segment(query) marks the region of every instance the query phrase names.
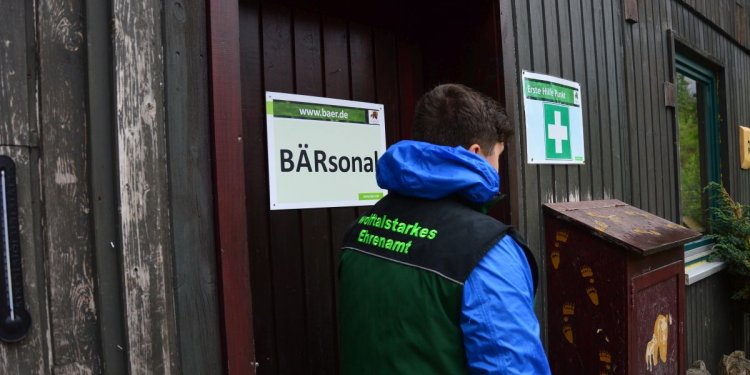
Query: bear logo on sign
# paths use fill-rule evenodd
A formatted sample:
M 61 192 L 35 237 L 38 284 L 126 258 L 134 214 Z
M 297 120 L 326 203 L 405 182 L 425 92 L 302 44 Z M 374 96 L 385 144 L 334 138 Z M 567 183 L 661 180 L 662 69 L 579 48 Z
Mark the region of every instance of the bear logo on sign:
M 368 120 L 369 124 L 373 124 L 377 125 L 381 124 L 379 111 L 375 110 L 368 110 Z

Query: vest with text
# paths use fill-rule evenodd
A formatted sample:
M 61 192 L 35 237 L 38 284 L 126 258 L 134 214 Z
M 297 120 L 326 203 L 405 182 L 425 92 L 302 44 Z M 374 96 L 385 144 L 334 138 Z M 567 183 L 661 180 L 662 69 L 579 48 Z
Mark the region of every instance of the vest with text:
M 342 366 L 343 374 L 468 374 L 460 324 L 463 284 L 486 253 L 506 235 L 512 236 L 525 252 L 536 289 L 537 267 L 533 255 L 512 228 L 454 199 L 424 200 L 391 193 L 380 201 L 367 213 L 356 220 L 344 236 L 339 272 L 340 286 L 340 313 Z

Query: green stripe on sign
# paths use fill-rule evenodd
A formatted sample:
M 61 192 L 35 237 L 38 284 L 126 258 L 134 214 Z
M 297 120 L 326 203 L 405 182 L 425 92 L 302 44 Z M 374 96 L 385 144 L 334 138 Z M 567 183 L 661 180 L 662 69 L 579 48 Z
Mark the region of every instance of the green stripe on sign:
M 278 101 L 274 101 L 272 110 L 274 117 L 330 121 L 353 123 L 367 123 L 367 110 L 365 109 L 325 105 L 284 101 Z
M 358 194 L 359 198 L 359 200 L 377 200 L 383 198 L 384 194 L 381 192 L 373 192 L 371 193 L 360 193 Z
M 266 105 L 267 115 L 273 115 L 273 111 L 274 107 L 273 105 L 273 101 L 270 100 L 266 102 Z
M 542 81 L 531 79 L 525 79 L 525 94 L 526 98 L 546 101 L 578 107 L 577 100 L 578 90 L 570 87 L 550 82 Z

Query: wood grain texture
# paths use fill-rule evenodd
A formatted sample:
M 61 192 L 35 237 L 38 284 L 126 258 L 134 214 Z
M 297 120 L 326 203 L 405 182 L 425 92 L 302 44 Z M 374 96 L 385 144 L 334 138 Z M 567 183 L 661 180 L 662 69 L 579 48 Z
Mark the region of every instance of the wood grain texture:
M 218 285 L 213 217 L 213 203 L 209 117 L 205 2 L 175 0 L 165 2 L 164 15 L 165 55 L 166 66 L 165 83 L 166 115 L 168 135 L 172 242 L 174 253 L 176 307 L 179 338 L 180 368 L 188 369 L 191 374 L 217 374 L 223 371 Z
M 670 29 L 668 15 L 666 11 L 666 3 L 652 3 L 654 18 L 654 44 L 656 60 L 656 78 L 661 84 L 656 84 L 654 88 L 655 105 L 654 110 L 658 113 L 659 137 L 655 147 L 659 150 L 671 151 L 672 140 L 671 123 L 669 119 L 672 110 L 667 107 L 663 89 L 663 83 L 668 81 L 670 62 L 669 44 L 666 38 Z M 677 194 L 672 189 L 673 183 L 671 178 L 672 166 L 670 160 L 675 157 L 670 155 L 670 157 L 662 158 L 659 162 L 660 175 L 666 177 L 661 180 L 661 191 L 658 198 L 661 206 L 658 215 L 671 220 L 675 215 L 673 213 Z
M 574 76 L 574 57 L 573 42 L 571 37 L 573 27 L 570 10 L 570 2 L 559 1 L 557 5 L 557 10 L 560 18 L 559 25 L 560 34 L 558 42 L 560 47 L 561 77 L 575 81 Z M 578 167 L 574 166 L 565 166 L 561 168 L 556 168 L 555 186 L 565 184 L 565 196 L 558 200 L 580 200 L 580 190 L 578 178 Z M 562 168 L 562 172 L 557 171 Z
M 124 299 L 127 337 L 128 365 L 131 374 L 170 374 L 179 372 L 178 361 L 172 259 L 173 254 L 170 233 L 169 193 L 167 164 L 166 127 L 164 105 L 164 62 L 162 38 L 162 5 L 160 1 L 134 1 L 120 0 L 113 2 L 114 62 L 118 185 L 120 204 L 122 271 L 124 283 Z
M 572 80 L 580 83 L 582 88 L 581 93 L 583 100 L 589 100 L 584 88 L 586 83 L 586 69 L 584 49 L 584 32 L 582 19 L 583 15 L 580 0 L 572 0 L 569 4 L 571 36 L 572 62 Z M 571 186 L 569 197 L 570 201 L 590 199 L 591 195 L 590 178 L 590 172 L 589 168 L 583 167 L 571 167 L 569 170 L 569 183 Z M 584 119 L 584 123 L 590 123 L 591 119 L 588 116 L 588 104 L 583 108 Z M 585 134 L 589 132 L 584 130 Z
M 624 7 L 624 12 L 625 20 L 631 23 L 634 23 L 639 21 L 638 5 L 637 0 L 623 0 L 624 4 L 623 9 Z
M 594 164 L 598 158 L 601 162 L 599 169 L 601 176 L 601 180 L 594 178 L 594 184 L 602 183 L 601 193 L 594 198 L 609 199 L 613 197 L 613 182 L 614 184 L 612 161 L 615 157 L 613 142 L 618 141 L 611 136 L 616 117 L 609 106 L 609 99 L 617 85 L 610 77 L 615 70 L 615 63 L 607 57 L 607 36 L 613 34 L 612 29 L 605 29 L 606 16 L 604 10 L 603 2 L 593 2 L 592 13 L 595 40 L 596 70 L 596 80 L 598 96 L 595 100 L 599 108 L 599 139 L 591 141 L 600 144 L 601 150 L 600 156 L 593 153 L 591 160 Z
M 732 312 L 726 305 L 731 296 L 731 283 L 726 272 L 722 272 L 686 287 L 686 297 L 687 301 L 686 316 L 687 363 L 692 363 L 696 360 L 703 360 L 712 373 L 718 373 L 717 365 L 722 355 L 732 352 L 734 348 L 732 341 L 732 326 L 728 324 L 704 324 L 708 322 L 730 322 L 732 318 Z
M 497 6 L 499 14 L 499 21 L 500 43 L 503 54 L 499 59 L 499 64 L 502 68 L 501 76 L 504 83 L 503 91 L 505 99 L 504 103 L 508 116 L 516 126 L 516 132 L 506 151 L 509 164 L 511 180 L 509 188 L 511 224 L 523 232 L 525 225 L 525 215 L 521 212 L 525 205 L 522 198 L 522 183 L 525 164 L 522 144 L 526 132 L 521 130 L 524 123 L 520 120 L 522 112 L 518 91 L 519 78 L 521 73 L 517 61 L 506 56 L 514 56 L 518 53 L 519 63 L 524 55 L 517 52 L 519 47 L 516 40 L 514 28 L 515 10 L 515 5 L 502 3 Z
M 354 23 L 350 23 L 349 28 L 349 58 L 351 69 L 351 95 L 353 100 L 367 102 L 375 102 L 375 88 L 374 63 L 373 36 L 371 26 Z M 369 207 L 366 206 L 354 207 L 354 216 L 357 217 L 365 213 Z
M 86 98 L 86 82 L 81 79 L 86 73 L 86 54 L 84 33 L 83 1 L 60 2 L 40 2 L 38 11 L 41 123 L 42 135 L 41 143 L 42 149 L 41 174 L 45 243 L 48 268 L 48 289 L 49 309 L 52 322 L 51 351 L 53 371 L 57 373 L 101 373 L 97 308 L 95 297 L 95 279 L 92 249 L 90 241 L 90 198 L 88 182 Z
M 611 30 L 605 34 L 604 43 L 607 66 L 605 72 L 608 90 L 606 91 L 607 105 L 606 109 L 609 114 L 609 120 L 608 124 L 611 149 L 610 159 L 612 180 L 608 196 L 617 199 L 623 199 L 623 163 L 624 159 L 622 149 L 624 144 L 621 131 L 627 126 L 621 115 L 624 110 L 624 101 L 620 101 L 621 95 L 616 94 L 624 87 L 622 72 L 622 45 L 620 16 L 621 10 L 610 2 L 605 2 L 603 8 L 603 30 Z
M 660 60 L 659 54 L 654 46 L 654 40 L 656 31 L 656 20 L 651 2 L 643 2 L 645 20 L 641 24 L 643 35 L 642 51 L 643 55 L 644 92 L 640 93 L 644 99 L 646 120 L 644 124 L 646 135 L 646 153 L 641 155 L 641 163 L 646 166 L 648 173 L 646 179 L 649 190 L 649 196 L 647 210 L 661 216 L 660 206 L 663 190 L 659 180 L 657 180 L 657 176 L 661 176 L 660 159 L 657 155 L 658 140 L 662 133 L 661 123 L 658 118 L 659 111 L 663 110 L 663 106 L 658 104 L 662 96 L 660 83 L 657 76 L 657 65 Z
M 638 50 L 634 47 L 636 42 L 634 41 L 635 27 L 631 27 L 625 26 L 623 32 L 623 41 L 624 46 L 623 50 L 624 61 L 625 85 L 624 89 L 627 95 L 624 95 L 626 103 L 626 120 L 628 125 L 625 129 L 625 133 L 621 139 L 627 140 L 626 154 L 627 164 L 631 167 L 625 171 L 627 183 L 624 189 L 631 193 L 626 195 L 626 202 L 638 207 L 641 202 L 640 183 L 639 175 L 640 165 L 637 160 L 638 130 L 638 108 L 635 95 L 629 94 L 637 91 L 640 83 L 636 78 L 638 71 L 635 64 L 640 55 Z
M 258 371 L 265 374 L 275 374 L 277 367 L 274 306 L 271 278 L 271 254 L 268 234 L 269 226 L 268 211 L 269 203 L 268 194 L 267 159 L 265 128 L 265 93 L 263 83 L 263 72 L 261 43 L 260 10 L 257 1 L 241 3 L 239 24 L 240 30 L 240 42 L 242 109 L 242 126 L 245 152 L 244 157 L 244 186 L 247 202 L 246 214 L 247 218 L 246 229 L 249 237 L 252 241 L 249 252 L 250 279 L 254 288 L 252 292 L 252 327 L 254 334 L 255 355 L 259 364 Z M 244 298 L 242 291 L 238 291 L 237 298 Z
M 44 264 L 44 249 L 38 237 L 41 220 L 38 201 L 39 183 L 38 152 L 29 148 L 0 146 L 0 155 L 8 155 L 16 164 L 16 178 L 21 249 L 23 262 L 24 284 L 24 293 L 27 310 L 31 314 L 32 326 L 27 337 L 18 344 L 0 344 L 0 374 L 52 374 L 52 364 L 49 354 L 52 349 L 47 293 L 46 274 Z
M 278 368 L 279 373 L 304 373 L 309 360 L 309 354 L 307 350 L 307 332 L 304 326 L 308 315 L 305 306 L 300 215 L 298 210 L 277 210 L 270 212 L 269 240 L 272 252 L 271 262 L 273 286 L 275 290 L 274 307 Z M 293 34 L 293 28 L 290 7 L 265 3 L 261 6 L 264 69 L 263 74 L 266 90 L 278 92 L 295 93 Z
M 0 14 L 4 15 L 3 20 L 0 24 L 0 145 L 14 145 L 29 146 L 36 145 L 36 128 L 29 125 L 34 115 L 30 115 L 31 105 L 36 103 L 30 95 L 35 93 L 33 78 L 33 66 L 28 66 L 28 59 L 33 56 L 33 50 L 28 48 L 27 39 L 33 40 L 33 35 L 27 36 L 27 28 L 29 24 L 33 27 L 34 23 L 34 17 L 23 0 L 10 0 L 0 3 Z M 60 25 L 64 33 L 72 32 L 64 25 Z M 27 56 L 27 52 L 31 52 L 31 56 Z M 34 130 L 34 136 L 30 133 Z
M 351 99 L 350 80 L 351 69 L 349 61 L 349 33 L 346 23 L 340 19 L 324 17 L 322 33 L 324 50 L 323 51 L 324 92 L 326 97 L 345 99 Z M 338 269 L 340 257 L 340 248 L 345 230 L 354 219 L 355 212 L 350 208 L 331 208 L 329 212 L 330 222 L 330 235 L 332 251 L 331 259 L 334 275 L 333 293 L 338 297 Z M 336 308 L 338 312 L 338 299 L 335 299 Z M 386 107 L 386 116 L 388 116 L 389 109 Z
M 349 61 L 349 34 L 347 26 L 343 20 L 328 17 L 324 17 L 322 30 L 323 46 L 323 80 L 325 97 L 344 99 L 351 99 L 350 81 L 351 67 Z M 338 280 L 338 270 L 340 258 L 340 248 L 345 230 L 354 218 L 355 212 L 349 208 L 330 208 L 329 213 L 329 235 L 331 243 L 331 260 L 333 281 L 334 305 L 336 322 L 335 331 L 338 335 L 338 294 L 339 289 Z M 339 342 L 337 334 L 336 341 L 336 359 L 340 351 Z M 389 111 L 386 107 L 386 116 L 389 116 Z
M 329 228 L 330 224 L 329 209 L 316 209 L 300 210 L 301 224 L 301 235 L 303 239 L 302 255 L 305 290 L 305 307 L 307 314 L 306 330 L 308 358 L 307 373 L 335 375 L 338 371 L 338 351 L 333 349 L 337 348 L 337 326 L 335 306 L 334 281 L 337 275 L 337 266 L 332 263 L 333 252 L 339 252 L 338 247 L 331 243 Z M 299 10 L 293 16 L 295 61 L 295 85 L 297 94 L 323 96 L 323 84 L 321 16 L 311 12 Z
M 568 26 L 565 12 L 562 12 L 557 1 L 547 0 L 544 3 L 544 11 L 545 29 L 547 49 L 547 70 L 551 74 L 562 78 L 562 67 L 561 62 L 564 48 L 560 42 L 565 34 L 561 30 Z M 549 168 L 550 181 L 549 185 L 545 185 L 549 191 L 542 194 L 555 202 L 569 199 L 569 195 L 567 183 L 567 166 L 563 165 L 557 165 Z
M 541 203 L 548 201 L 553 201 L 551 185 L 551 165 L 532 164 L 527 166 L 528 170 L 525 177 L 527 207 L 525 212 L 527 223 L 537 224 L 541 218 Z M 532 2 L 527 5 L 530 36 L 529 42 L 531 46 L 530 65 L 524 69 L 536 72 L 547 71 L 546 57 L 544 8 L 542 2 Z M 525 238 L 538 260 L 541 256 L 541 231 L 528 234 Z M 544 308 L 543 304 L 538 304 L 537 309 Z M 540 316 L 547 315 L 538 310 Z M 545 263 L 540 263 L 540 268 Z
M 585 58 L 586 74 L 586 84 L 581 86 L 588 90 L 583 94 L 586 99 L 584 109 L 588 108 L 587 133 L 584 129 L 586 157 L 587 161 L 582 170 L 586 172 L 590 180 L 590 199 L 602 199 L 604 187 L 603 173 L 602 169 L 604 162 L 602 155 L 602 147 L 601 138 L 604 127 L 600 104 L 600 86 L 605 83 L 598 80 L 598 71 L 601 67 L 598 59 L 598 41 L 602 34 L 596 34 L 596 28 L 597 21 L 594 10 L 594 2 L 582 0 L 582 22 L 584 33 L 584 47 L 583 54 Z
M 750 201 L 750 194 L 747 189 L 741 188 L 750 182 L 750 174 L 745 171 L 740 170 L 734 159 L 737 153 L 737 132 L 736 127 L 746 122 L 750 115 L 750 111 L 746 104 L 749 97 L 747 88 L 750 83 L 750 79 L 747 72 L 750 67 L 750 54 L 738 45 L 729 36 L 720 34 L 691 9 L 683 6 L 679 0 L 672 0 L 671 6 L 675 36 L 680 43 L 683 50 L 693 50 L 710 63 L 723 66 L 723 79 L 724 85 L 720 84 L 719 98 L 723 121 L 720 125 L 722 136 L 722 144 L 727 144 L 723 149 L 723 158 L 730 160 L 722 165 L 722 177 L 729 190 L 741 201 L 745 202 Z
M 87 136 L 90 141 L 88 149 L 91 197 L 91 241 L 96 270 L 96 288 L 98 307 L 97 313 L 99 326 L 102 369 L 105 374 L 122 375 L 127 373 L 126 356 L 125 348 L 126 344 L 122 295 L 122 276 L 120 266 L 120 255 L 116 249 L 118 226 L 115 161 L 114 142 L 115 131 L 113 126 L 88 126 Z M 112 41 L 110 32 L 109 9 L 106 3 L 96 0 L 86 0 L 87 57 L 88 111 L 87 116 L 90 124 L 110 124 L 114 122 L 113 83 L 111 79 L 113 70 L 111 50 Z
M 409 135 L 410 105 L 419 92 L 420 43 L 392 31 L 308 11 L 303 7 L 244 1 L 241 5 L 242 102 L 246 149 L 245 156 L 248 230 L 254 240 L 250 250 L 253 283 L 254 321 L 261 373 L 281 373 L 308 370 L 312 372 L 329 371 L 335 355 L 322 350 L 335 340 L 335 329 L 317 337 L 314 332 L 332 322 L 325 312 L 335 308 L 335 300 L 317 296 L 330 286 L 326 273 L 335 273 L 338 239 L 354 215 L 353 209 L 310 210 L 281 213 L 268 211 L 263 98 L 264 89 L 348 99 L 352 98 L 387 102 L 399 112 L 389 112 L 388 143 Z M 595 3 L 589 0 L 529 2 L 507 0 L 499 2 L 506 104 L 512 117 L 523 127 L 519 74 L 524 69 L 559 75 L 581 82 L 584 95 L 584 119 L 587 137 L 587 165 L 580 167 L 543 167 L 526 165 L 524 136 L 521 130 L 515 152 L 519 177 L 515 184 L 518 220 L 523 233 L 540 245 L 539 205 L 544 201 L 621 197 L 637 206 L 673 219 L 676 215 L 673 136 L 669 114 L 663 105 L 663 83 L 669 77 L 669 48 L 662 35 L 672 24 L 669 4 L 640 1 L 641 21 L 633 26 L 624 22 L 622 2 Z M 723 50 L 721 59 L 735 50 L 731 41 L 710 45 L 716 31 L 689 10 L 673 16 L 686 18 L 698 30 L 690 32 L 697 45 Z M 733 108 L 736 118 L 746 116 L 744 108 Z M 745 84 L 738 84 L 733 93 L 741 95 Z M 731 181 L 741 181 L 744 175 L 734 173 Z M 396 55 L 397 64 L 380 53 Z M 739 72 L 727 77 L 742 82 Z M 401 123 L 399 128 L 389 126 L 393 121 Z M 314 216 L 320 222 L 309 223 Z

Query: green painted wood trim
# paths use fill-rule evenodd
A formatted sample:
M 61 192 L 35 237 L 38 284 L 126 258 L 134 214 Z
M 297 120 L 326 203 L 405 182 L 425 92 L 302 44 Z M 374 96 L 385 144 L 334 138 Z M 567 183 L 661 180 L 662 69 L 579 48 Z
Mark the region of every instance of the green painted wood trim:
M 716 73 L 690 59 L 684 55 L 676 53 L 675 58 L 677 72 L 686 76 L 694 80 L 705 87 L 706 96 L 705 101 L 706 106 L 705 111 L 705 128 L 706 140 L 701 144 L 706 155 L 706 163 L 705 167 L 707 172 L 708 182 L 716 182 L 721 183 L 721 162 L 720 149 L 721 139 L 719 129 L 719 107 Z M 690 250 L 713 242 L 705 237 L 699 240 L 689 243 L 685 245 L 685 251 Z M 709 197 L 709 204 L 712 208 L 717 203 Z

